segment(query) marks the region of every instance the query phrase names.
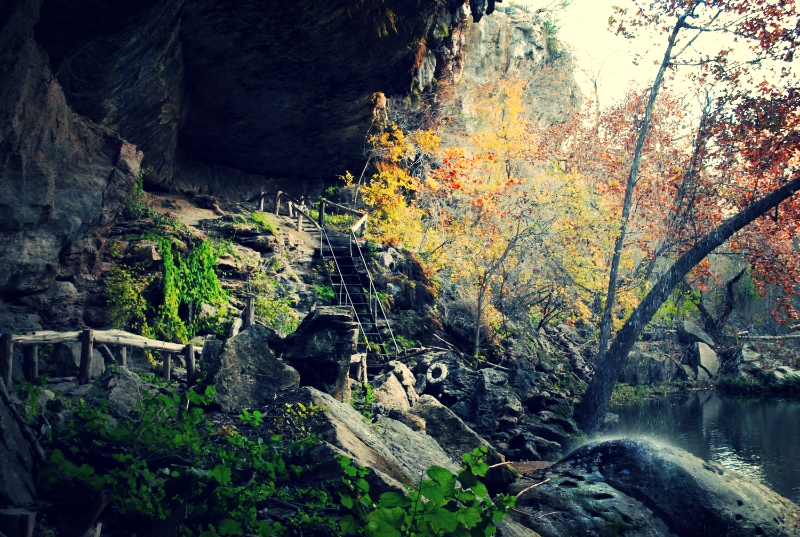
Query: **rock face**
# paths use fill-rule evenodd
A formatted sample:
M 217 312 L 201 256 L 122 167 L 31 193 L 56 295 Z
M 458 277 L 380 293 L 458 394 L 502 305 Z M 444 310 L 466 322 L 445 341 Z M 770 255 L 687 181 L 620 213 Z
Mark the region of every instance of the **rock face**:
M 207 380 L 216 384 L 217 391 L 213 400 L 226 412 L 239 411 L 243 408 L 252 408 L 260 406 L 270 400 L 281 390 L 297 387 L 300 381 L 298 372 L 275 357 L 269 347 L 269 340 L 274 337 L 269 329 L 258 325 L 253 325 L 226 341 L 220 352 L 216 374 Z
M 63 343 L 56 346 L 47 361 L 49 365 L 53 366 L 52 376 L 62 377 L 77 376 L 79 373 L 79 369 L 81 357 L 81 343 Z M 103 357 L 97 349 L 93 348 L 90 373 L 90 377 L 95 378 L 100 376 L 105 370 L 105 362 Z
M 31 503 L 35 497 L 36 488 L 33 477 L 34 464 L 30 449 L 27 443 L 20 432 L 19 427 L 4 403 L 0 400 L 0 462 L 0 506 L 14 506 Z
M 100 239 L 112 226 L 138 173 L 141 154 L 136 148 L 110 131 L 93 124 L 71 110 L 60 87 L 49 70 L 47 54 L 33 40 L 34 25 L 38 22 L 41 0 L 21 0 L 4 6 L 0 32 L 0 67 L 4 79 L 0 85 L 0 188 L 0 241 L 4 246 L 0 254 L 0 294 L 20 295 L 47 290 L 58 277 L 67 278 L 96 265 Z
M 470 115 L 475 103 L 481 99 L 481 86 L 511 76 L 527 81 L 523 97 L 532 121 L 539 124 L 547 124 L 563 122 L 580 107 L 581 97 L 579 89 L 573 77 L 571 60 L 557 40 L 547 35 L 536 15 L 515 7 L 498 5 L 497 12 L 476 24 L 466 25 L 460 38 L 463 42 L 461 59 L 453 68 L 438 75 L 446 84 L 452 80 L 454 97 L 444 105 L 452 110 L 449 116 Z
M 614 440 L 584 445 L 552 467 L 536 474 L 534 478 L 551 478 L 550 482 L 525 495 L 518 505 L 530 513 L 556 511 L 555 516 L 523 518 L 524 523 L 545 537 L 578 534 L 611 535 L 625 530 L 625 535 L 669 536 L 678 535 L 688 537 L 718 535 L 741 537 L 756 535 L 779 536 L 796 536 L 800 530 L 800 508 L 763 486 L 718 465 L 705 462 L 682 450 L 641 440 Z
M 678 325 L 677 330 L 680 341 L 686 344 L 701 342 L 711 347 L 715 346 L 714 340 L 698 325 L 690 321 L 684 321 Z
M 352 313 L 345 308 L 331 307 L 319 307 L 302 321 L 298 329 L 283 342 L 282 358 L 299 372 L 302 386 L 310 386 L 329 394 L 341 401 L 349 399 L 349 386 L 347 381 L 351 356 L 356 352 L 357 330 Z
M 665 355 L 662 348 L 657 343 L 649 342 L 641 342 L 634 345 L 624 365 L 619 381 L 633 386 L 638 385 L 647 385 L 659 382 L 667 382 L 675 380 L 681 380 L 687 378 L 687 373 L 681 364 Z
M 370 467 L 375 472 L 373 485 L 379 490 L 399 488 L 401 483 L 416 483 L 423 477 L 426 469 L 433 465 L 444 467 L 456 472 L 458 468 L 432 437 L 415 431 L 395 420 L 382 418 L 374 425 L 366 423 L 363 416 L 351 406 L 337 401 L 329 395 L 312 388 L 302 388 L 286 394 L 280 401 L 312 403 L 324 407 L 324 426 L 321 434 L 323 442 L 315 448 L 311 456 L 318 462 L 332 461 L 333 454 L 345 454 L 360 466 Z
M 461 461 L 462 454 L 471 452 L 474 448 L 482 446 L 489 448 L 489 444 L 469 427 L 454 413 L 431 396 L 423 395 L 411 409 L 411 413 L 425 420 L 426 428 L 425 433 L 432 436 L 454 461 Z

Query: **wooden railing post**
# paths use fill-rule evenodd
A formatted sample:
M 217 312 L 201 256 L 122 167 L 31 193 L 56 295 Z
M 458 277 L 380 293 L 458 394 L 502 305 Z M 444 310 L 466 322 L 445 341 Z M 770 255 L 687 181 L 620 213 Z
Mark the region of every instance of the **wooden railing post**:
M 190 343 L 185 346 L 183 354 L 186 363 L 187 379 L 187 385 L 190 387 L 194 385 L 196 380 L 195 353 L 193 344 Z
M 92 361 L 94 334 L 93 330 L 89 329 L 82 330 L 81 340 L 82 344 L 81 351 L 81 357 L 79 369 L 79 380 L 80 384 L 88 384 L 90 380 Z
M 278 191 L 276 195 L 275 208 L 275 215 L 279 217 L 280 207 L 281 201 L 280 201 L 282 193 L 281 191 Z
M 294 215 L 294 210 L 293 212 L 294 204 L 292 201 L 287 201 L 288 213 L 288 215 L 291 219 Z
M 119 346 L 118 351 L 119 363 L 121 367 L 127 367 L 127 347 L 125 346 Z
M 260 198 L 259 211 L 261 212 L 265 211 L 264 210 L 265 192 L 262 191 L 260 194 Z
M 245 313 L 243 321 L 243 329 L 247 328 L 253 325 L 255 316 L 254 300 L 255 296 L 249 294 L 246 298 L 246 304 Z
M 297 230 L 298 232 L 302 231 L 302 225 L 303 217 L 302 213 L 298 211 L 297 214 Z
M 320 201 L 320 206 L 318 220 L 320 227 L 324 227 L 325 219 L 325 203 L 324 201 Z
M 162 375 L 165 381 L 170 381 L 171 375 L 171 363 L 172 353 L 170 352 L 162 351 L 162 369 L 163 367 Z
M 5 385 L 9 393 L 11 393 L 12 385 L 13 346 L 13 335 L 9 333 L 0 335 L 0 379 Z
M 28 345 L 23 347 L 23 373 L 27 382 L 34 382 L 38 376 L 38 345 Z

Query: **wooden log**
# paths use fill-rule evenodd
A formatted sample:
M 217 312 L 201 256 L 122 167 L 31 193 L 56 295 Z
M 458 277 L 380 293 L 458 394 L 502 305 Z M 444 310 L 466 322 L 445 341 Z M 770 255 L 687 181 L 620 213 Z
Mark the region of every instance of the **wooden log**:
M 255 297 L 249 294 L 246 298 L 246 304 L 243 321 L 242 328 L 244 329 L 249 327 L 254 324 L 255 316 L 255 308 L 254 303 Z
M 0 533 L 8 537 L 31 537 L 33 533 L 36 517 L 36 512 L 18 508 L 11 508 L 9 509 L 0 509 Z
M 280 209 L 282 192 L 278 191 L 276 195 L 275 208 L 275 215 L 279 217 Z
M 173 352 L 179 353 L 182 352 L 184 345 L 176 343 L 172 343 L 149 339 L 145 337 L 118 331 L 96 331 L 94 337 L 94 342 L 115 345 L 122 345 L 137 348 Z
M 125 346 L 119 346 L 118 351 L 118 357 L 119 363 L 121 367 L 127 367 L 127 347 Z
M 299 209 L 297 212 L 297 230 L 298 232 L 302 231 L 302 226 L 303 214 Z
M 13 347 L 13 334 L 3 334 L 0 337 L 0 381 L 2 381 L 8 391 L 10 392 L 12 388 Z
M 34 382 L 38 376 L 38 345 L 27 345 L 23 347 L 23 372 L 25 379 L 29 382 Z
M 29 334 L 13 336 L 14 342 L 19 345 L 27 345 L 31 344 L 42 345 L 80 341 L 82 331 L 65 332 L 45 331 L 38 331 Z
M 162 370 L 163 368 L 162 375 L 165 381 L 170 381 L 171 379 L 172 357 L 172 353 L 162 351 Z
M 185 346 L 183 354 L 186 363 L 187 379 L 187 385 L 191 387 L 195 384 L 196 378 L 195 355 L 194 345 L 190 343 Z
M 95 522 L 111 499 L 111 490 L 103 490 L 98 497 L 92 504 L 81 519 L 73 527 L 72 531 L 69 532 L 72 537 L 85 537 L 87 533 L 91 530 Z
M 82 344 L 81 351 L 81 357 L 79 369 L 79 380 L 80 384 L 88 384 L 90 380 L 94 339 L 94 331 L 90 329 L 87 329 L 82 332 L 81 340 Z

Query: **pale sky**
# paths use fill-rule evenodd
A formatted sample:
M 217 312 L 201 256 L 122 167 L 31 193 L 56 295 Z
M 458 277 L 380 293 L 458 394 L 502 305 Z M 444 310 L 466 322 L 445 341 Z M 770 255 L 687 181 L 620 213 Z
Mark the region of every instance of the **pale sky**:
M 634 4 L 629 0 L 571 0 L 567 8 L 556 12 L 560 28 L 557 37 L 571 48 L 577 68 L 575 74 L 585 98 L 592 96 L 592 85 L 588 76 L 600 74 L 598 81 L 601 107 L 607 106 L 624 97 L 629 88 L 644 88 L 654 79 L 666 48 L 666 35 L 654 32 L 649 36 L 641 35 L 633 39 L 626 39 L 608 31 L 608 17 L 613 14 L 613 4 L 628 8 Z M 722 48 L 721 42 L 707 34 L 700 37 L 693 48 L 697 51 L 709 51 L 712 55 Z M 691 89 L 680 74 L 687 68 L 680 68 L 678 79 L 670 83 L 672 93 L 692 94 Z M 517 3 L 529 5 L 534 8 L 557 5 L 558 0 L 513 0 Z M 636 54 L 643 55 L 638 65 L 634 65 L 632 60 Z M 792 66 L 796 75 L 799 69 Z

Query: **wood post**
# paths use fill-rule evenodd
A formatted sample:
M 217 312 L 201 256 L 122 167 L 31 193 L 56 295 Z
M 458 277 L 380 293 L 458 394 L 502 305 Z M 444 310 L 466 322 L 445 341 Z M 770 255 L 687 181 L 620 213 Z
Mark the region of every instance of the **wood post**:
M 276 196 L 275 209 L 275 215 L 279 217 L 280 207 L 281 201 L 280 201 L 282 193 L 281 191 L 278 191 Z
M 297 214 L 297 230 L 298 232 L 302 231 L 302 225 L 303 217 L 302 213 L 298 211 Z
M 260 199 L 259 210 L 261 212 L 265 211 L 264 210 L 265 192 L 262 191 L 260 195 Z
M 94 338 L 94 331 L 91 329 L 86 329 L 82 331 L 81 342 L 82 342 L 81 357 L 79 369 L 79 380 L 80 384 L 88 384 L 90 381 Z
M 294 204 L 292 201 L 287 201 L 288 213 L 288 215 L 291 219 L 294 215 L 294 210 L 293 212 Z
M 36 517 L 36 512 L 17 508 L 10 508 L 8 509 L 0 509 L 0 533 L 8 537 L 31 537 L 33 533 Z
M 127 367 L 127 347 L 125 346 L 119 346 L 118 351 L 119 363 L 121 367 Z
M 11 333 L 0 336 L 0 379 L 5 385 L 7 390 L 11 393 L 12 387 L 13 348 L 13 337 Z
M 320 206 L 318 220 L 319 225 L 324 228 L 325 218 L 325 203 L 324 201 L 320 201 Z
M 110 500 L 112 494 L 111 490 L 105 489 L 100 494 L 90 506 L 83 516 L 73 527 L 69 533 L 70 537 L 85 537 Z
M 34 382 L 38 376 L 38 345 L 28 345 L 23 347 L 23 372 L 25 379 L 29 382 Z
M 254 308 L 254 296 L 249 294 L 246 298 L 246 305 L 243 322 L 242 328 L 245 329 L 254 324 L 255 313 Z
M 172 354 L 173 353 L 169 352 L 162 351 L 162 369 L 163 367 L 162 375 L 165 381 L 171 381 L 171 370 L 172 366 L 171 362 Z
M 184 349 L 184 359 L 186 364 L 187 378 L 187 385 L 191 387 L 195 384 L 196 377 L 195 356 L 194 345 L 189 342 Z

